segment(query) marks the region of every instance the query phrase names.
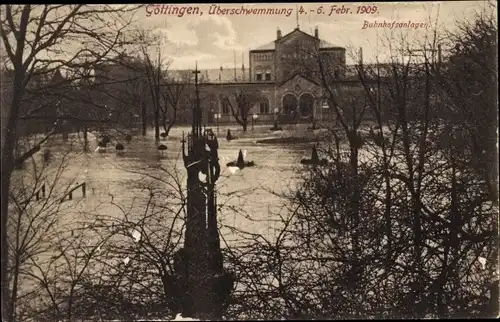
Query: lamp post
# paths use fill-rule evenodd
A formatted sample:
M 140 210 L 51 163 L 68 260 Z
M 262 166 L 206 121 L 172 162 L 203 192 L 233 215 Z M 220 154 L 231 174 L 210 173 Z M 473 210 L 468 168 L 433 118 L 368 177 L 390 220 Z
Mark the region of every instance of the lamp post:
M 64 141 L 68 140 L 69 135 L 68 130 L 68 122 L 65 118 L 64 111 L 61 110 L 61 102 L 59 99 L 56 104 L 56 110 L 57 120 L 59 120 L 60 118 L 61 122 L 55 121 L 59 123 L 58 124 L 59 128 L 62 133 L 62 137 Z
M 326 99 L 323 99 L 323 102 L 321 108 L 321 114 L 320 118 L 323 122 L 324 114 L 323 116 L 323 111 L 324 109 L 327 117 L 326 116 L 327 121 L 329 119 L 328 115 L 330 114 L 325 111 L 329 109 L 329 105 Z
M 219 119 L 221 118 L 221 114 L 220 113 L 216 113 L 214 116 L 214 117 L 216 120 L 216 124 L 217 134 L 219 134 Z
M 220 247 L 220 239 L 217 228 L 217 213 L 216 182 L 220 175 L 220 168 L 218 154 L 218 142 L 216 137 L 210 129 L 203 129 L 199 92 L 198 74 L 200 73 L 196 66 L 195 75 L 195 84 L 196 96 L 193 108 L 192 128 L 186 139 L 182 140 L 182 151 L 184 163 L 187 173 L 186 227 L 185 232 L 184 247 L 178 250 L 174 256 L 174 264 L 176 276 L 173 289 L 177 291 L 170 294 L 180 299 L 181 313 L 186 317 L 191 317 L 202 320 L 221 320 L 226 306 L 230 298 L 230 294 L 234 281 L 234 275 L 224 270 L 222 253 Z M 199 173 L 205 174 L 205 180 L 200 178 Z M 174 302 L 171 309 L 179 309 Z
M 278 123 L 278 114 L 279 110 L 278 108 L 274 108 L 274 124 L 272 128 L 270 129 L 273 131 L 275 131 L 279 130 Z
M 62 120 L 62 121 L 61 125 L 62 123 L 63 135 L 63 140 L 67 141 L 69 136 L 68 129 L 68 121 L 66 120 Z
M 252 116 L 252 132 L 254 129 L 254 123 L 258 117 L 258 114 L 254 113 Z

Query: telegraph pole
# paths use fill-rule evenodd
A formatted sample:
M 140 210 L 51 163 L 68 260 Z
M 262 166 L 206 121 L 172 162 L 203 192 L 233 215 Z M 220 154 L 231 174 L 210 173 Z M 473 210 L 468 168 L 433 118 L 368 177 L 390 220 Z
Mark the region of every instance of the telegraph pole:
M 205 320 L 221 320 L 226 305 L 232 288 L 234 279 L 232 275 L 224 272 L 223 267 L 223 262 L 217 226 L 217 211 L 216 182 L 220 175 L 220 167 L 218 159 L 218 140 L 211 129 L 202 129 L 202 113 L 200 103 L 198 76 L 200 72 L 196 67 L 194 72 L 195 82 L 195 98 L 191 133 L 182 141 L 183 159 L 188 176 L 187 181 L 187 212 L 184 248 L 177 253 L 174 265 L 176 272 L 178 287 L 181 297 L 182 316 Z M 206 176 L 206 180 L 200 180 L 200 173 Z

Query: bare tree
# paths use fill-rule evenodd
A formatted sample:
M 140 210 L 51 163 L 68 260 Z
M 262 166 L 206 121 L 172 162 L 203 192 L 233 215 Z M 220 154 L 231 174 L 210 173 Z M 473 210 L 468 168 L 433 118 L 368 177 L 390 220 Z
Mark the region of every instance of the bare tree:
M 177 121 L 179 110 L 188 97 L 192 76 L 189 71 L 187 72 L 181 72 L 180 75 L 174 75 L 166 78 L 166 83 L 162 91 L 162 96 L 164 104 L 160 107 L 162 116 L 162 125 L 167 137 L 171 129 Z
M 88 234 L 80 237 L 92 237 L 92 241 L 85 244 L 95 251 L 89 260 L 91 268 L 85 270 L 79 278 L 72 299 L 72 316 L 76 319 L 94 319 L 98 318 L 111 319 L 163 318 L 173 316 L 181 311 L 179 295 L 181 292 L 174 273 L 178 268 L 177 253 L 184 239 L 186 195 L 183 170 L 177 169 L 175 160 L 171 163 L 160 163 L 150 166 L 117 163 L 116 166 L 140 178 L 127 181 L 129 188 L 135 190 L 135 197 L 129 206 L 111 200 L 112 207 L 105 212 L 87 214 L 94 221 L 88 221 L 86 227 Z M 43 316 L 51 319 L 60 316 L 58 312 L 67 308 L 66 303 L 71 300 L 66 292 L 56 305 L 44 305 L 52 311 Z M 238 212 L 233 206 L 219 204 L 219 211 Z M 238 196 L 238 188 L 230 194 Z M 119 214 L 114 214 L 112 210 L 117 210 Z
M 143 58 L 143 63 L 147 84 L 147 90 L 149 91 L 153 107 L 155 134 L 155 140 L 160 141 L 160 124 L 162 111 L 166 111 L 165 102 L 162 100 L 163 96 L 163 88 L 166 84 L 165 81 L 171 60 L 164 57 L 162 57 L 161 46 L 161 39 L 158 39 L 155 35 L 143 30 L 139 30 L 139 37 L 141 40 L 140 50 Z M 150 52 L 151 47 L 155 47 L 156 51 L 154 57 Z
M 89 251 L 87 243 L 90 231 L 95 224 L 94 218 L 85 221 L 75 220 L 77 212 L 67 207 L 66 201 L 81 194 L 85 195 L 86 182 L 75 184 L 77 177 L 68 175 L 71 170 L 67 165 L 74 160 L 75 152 L 70 146 L 67 151 L 63 149 L 53 152 L 51 157 L 44 153 L 43 158 L 31 158 L 24 170 L 13 172 L 10 199 L 11 210 L 7 227 L 9 251 L 8 271 L 9 295 L 8 321 L 20 321 L 32 319 L 43 319 L 39 315 L 70 319 L 74 308 L 72 304 L 84 273 L 95 258 L 95 251 Z M 78 205 L 77 199 L 69 202 L 73 208 Z M 85 191 L 75 191 L 76 186 Z M 53 312 L 47 312 L 51 307 Z M 30 136 L 30 140 L 37 139 Z
M 424 43 L 423 60 L 407 53 L 408 43 L 403 43 L 395 50 L 406 57 L 394 56 L 394 61 L 385 65 L 356 65 L 357 88 L 338 88 L 324 60 L 319 60 L 311 70 L 316 72 L 342 128 L 333 130 L 323 151 L 332 161 L 327 167 L 312 167 L 303 171 L 304 179 L 289 195 L 288 212 L 282 215 L 281 224 L 273 240 L 254 233 L 245 247 L 232 250 L 232 262 L 239 274 L 239 297 L 232 313 L 239 318 L 253 316 L 274 319 L 352 318 L 417 317 L 473 317 L 496 316 L 498 312 L 498 293 L 494 271 L 498 268 L 496 206 L 490 201 L 486 183 L 470 164 L 475 152 L 464 145 L 460 127 L 439 117 L 440 106 L 448 104 L 439 81 L 433 74 L 439 63 L 436 43 Z M 365 128 L 367 117 L 376 125 L 370 130 Z M 343 100 L 353 92 L 356 101 Z M 474 92 L 464 92 L 465 97 L 473 97 Z
M 258 91 L 250 89 L 242 89 L 240 90 L 235 90 L 231 93 L 227 95 L 222 95 L 222 103 L 226 104 L 230 107 L 232 116 L 235 118 L 236 122 L 242 126 L 244 132 L 246 132 L 249 120 L 252 110 L 257 103 L 261 101 L 263 95 Z
M 442 118 L 452 118 L 464 127 L 464 144 L 470 144 L 478 159 L 473 162 L 488 183 L 493 202 L 498 202 L 498 172 L 496 164 L 498 159 L 496 143 L 497 141 L 498 113 L 495 102 L 497 78 L 496 68 L 497 64 L 497 31 L 495 17 L 489 7 L 478 13 L 473 21 L 460 21 L 458 32 L 448 33 L 449 43 L 443 44 L 450 48 L 446 61 L 432 71 L 440 81 L 449 104 L 442 106 Z
M 34 147 L 15 159 L 14 150 L 18 137 L 17 128 L 20 118 L 34 113 L 43 106 L 33 108 L 25 112 L 22 107 L 27 87 L 34 74 L 42 72 L 49 72 L 62 68 L 71 69 L 83 67 L 91 68 L 94 63 L 100 61 L 113 54 L 123 40 L 124 32 L 128 26 L 133 13 L 138 7 L 115 6 L 51 5 L 34 6 L 30 5 L 7 5 L 2 8 L 0 33 L 3 47 L 8 57 L 8 64 L 14 72 L 12 83 L 11 103 L 5 107 L 6 123 L 2 130 L 2 169 L 1 228 L 2 259 L 1 263 L 2 287 L 2 318 L 7 320 L 9 304 L 7 277 L 8 248 L 6 227 L 8 222 L 10 177 L 16 163 L 21 162 L 39 150 L 40 141 L 35 143 Z M 60 55 L 60 48 L 73 48 L 74 50 L 66 55 Z

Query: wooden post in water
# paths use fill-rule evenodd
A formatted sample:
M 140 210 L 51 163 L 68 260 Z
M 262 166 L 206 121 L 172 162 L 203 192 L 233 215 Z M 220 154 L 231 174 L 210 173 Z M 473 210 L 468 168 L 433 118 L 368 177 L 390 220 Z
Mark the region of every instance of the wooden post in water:
M 36 191 L 35 196 L 36 201 L 38 201 L 43 198 L 45 198 L 45 184 L 41 184 L 43 185 Z M 41 193 L 41 197 L 40 195 Z
M 62 128 L 62 137 L 64 141 L 68 140 L 69 135 L 68 130 L 69 127 L 66 121 L 63 121 L 61 126 Z
M 87 152 L 88 150 L 88 130 L 87 125 L 85 125 L 83 130 L 84 144 L 84 152 Z
M 72 194 L 76 189 L 81 188 L 82 190 L 82 197 L 85 198 L 86 196 L 86 183 L 84 182 L 80 184 L 71 189 L 68 193 L 61 198 L 60 203 L 64 202 L 66 197 L 68 197 L 68 200 L 72 200 Z

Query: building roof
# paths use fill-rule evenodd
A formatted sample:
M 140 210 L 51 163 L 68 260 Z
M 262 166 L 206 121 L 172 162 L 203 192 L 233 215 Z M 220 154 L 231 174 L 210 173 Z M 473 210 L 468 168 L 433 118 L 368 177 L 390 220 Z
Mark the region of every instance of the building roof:
M 251 51 L 258 50 L 275 50 L 275 41 L 272 41 L 256 48 L 251 50 Z
M 199 82 L 205 82 L 216 83 L 220 81 L 222 83 L 228 83 L 245 82 L 249 81 L 249 76 L 250 70 L 247 68 L 243 69 L 241 68 L 229 68 L 207 69 L 200 69 L 200 75 Z M 190 70 L 170 70 L 169 75 L 173 78 L 177 80 L 185 80 L 192 71 Z M 235 70 L 236 72 L 236 80 L 235 77 Z
M 309 77 L 306 76 L 299 72 L 295 73 L 294 73 L 289 77 L 283 80 L 280 84 L 281 85 L 283 85 L 288 82 L 298 77 L 298 78 L 302 78 L 316 85 L 319 85 L 318 82 Z
M 396 68 L 401 73 L 401 69 L 405 69 L 409 67 L 402 64 L 394 63 L 381 63 L 379 64 L 364 64 L 363 67 L 365 75 L 369 79 L 377 79 L 377 74 L 382 78 L 394 78 L 393 69 Z M 345 69 L 345 80 L 352 80 L 359 79 L 358 72 L 359 65 L 348 65 Z M 422 68 L 419 67 L 418 64 L 411 64 L 407 72 L 410 77 L 417 77 L 422 72 Z
M 321 40 L 320 38 L 320 49 L 334 48 L 339 49 L 345 49 L 344 47 L 333 44 L 328 42 L 329 41 Z
M 274 40 L 272 41 L 267 43 L 256 48 L 251 50 L 252 51 L 260 51 L 271 50 L 275 50 L 275 43 L 279 40 Z M 324 40 L 320 39 L 320 49 L 335 48 L 343 48 L 342 46 L 336 45 Z M 279 39 L 280 41 L 295 33 L 301 33 L 316 39 L 317 38 L 297 28 L 294 29 L 294 30 L 283 36 Z
M 45 85 L 50 83 L 54 84 L 58 84 L 67 81 L 65 76 L 61 73 L 60 69 L 48 70 L 44 69 L 40 69 L 34 71 L 30 78 L 29 82 L 27 86 L 40 86 Z M 15 71 L 11 69 L 3 69 L 0 73 L 0 80 L 2 84 L 5 84 L 13 82 L 15 75 Z

